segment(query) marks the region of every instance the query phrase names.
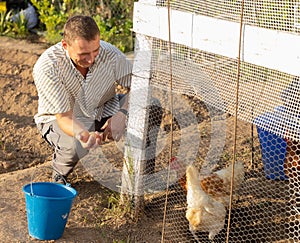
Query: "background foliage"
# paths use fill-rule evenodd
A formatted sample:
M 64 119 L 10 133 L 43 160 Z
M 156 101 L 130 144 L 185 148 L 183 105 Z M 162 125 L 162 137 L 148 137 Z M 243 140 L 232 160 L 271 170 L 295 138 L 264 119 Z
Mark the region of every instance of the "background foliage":
M 61 32 L 62 34 L 64 24 L 68 17 L 78 14 L 84 14 L 92 16 L 99 26 L 101 34 L 101 39 L 111 43 L 124 52 L 132 51 L 133 47 L 133 38 L 131 30 L 132 26 L 132 22 L 133 0 L 83 0 L 30 0 L 31 4 L 35 7 L 39 20 L 38 26 L 35 28 L 37 33 L 45 38 L 46 42 L 53 44 L 61 40 Z M 11 21 L 11 16 L 20 10 L 15 8 L 14 10 L 4 11 L 0 11 L 0 35 L 7 35 L 17 37 L 25 37 L 30 34 L 26 26 L 26 22 L 22 15 L 17 23 Z

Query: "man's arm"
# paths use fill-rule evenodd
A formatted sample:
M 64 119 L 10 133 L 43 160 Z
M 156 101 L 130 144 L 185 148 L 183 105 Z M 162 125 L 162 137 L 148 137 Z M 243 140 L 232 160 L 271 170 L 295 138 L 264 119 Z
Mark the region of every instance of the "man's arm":
M 85 129 L 84 125 L 75 118 L 74 119 L 72 111 L 68 111 L 68 112 L 56 114 L 55 116 L 59 126 L 67 135 L 75 137 L 79 135 L 80 133 L 89 132 Z
M 119 111 L 114 115 L 110 118 L 107 121 L 102 128 L 103 130 L 104 128 L 103 136 L 104 141 L 107 138 L 117 140 L 118 142 L 124 133 L 126 125 L 126 118 L 128 115 L 128 100 L 130 88 L 128 91 L 121 102 L 121 107 Z
M 84 148 L 88 149 L 96 147 L 101 144 L 102 139 L 102 135 L 100 133 L 96 132 L 90 132 L 85 128 L 83 124 L 74 117 L 72 111 L 68 111 L 68 112 L 56 114 L 55 116 L 57 120 L 59 126 L 67 135 L 72 136 L 79 140 L 82 145 Z

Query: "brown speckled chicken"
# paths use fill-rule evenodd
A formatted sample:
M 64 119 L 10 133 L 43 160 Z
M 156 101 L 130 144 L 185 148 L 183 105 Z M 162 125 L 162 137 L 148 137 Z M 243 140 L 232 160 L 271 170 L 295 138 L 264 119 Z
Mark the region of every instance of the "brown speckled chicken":
M 300 144 L 298 141 L 294 141 L 286 139 L 287 143 L 286 151 L 286 155 L 284 163 L 284 172 L 287 177 L 292 178 L 298 178 L 300 174 Z
M 199 183 L 204 191 L 208 194 L 215 198 L 222 198 L 230 194 L 231 177 L 232 169 L 232 164 L 230 166 L 205 176 L 203 178 L 199 179 Z M 176 170 L 179 178 L 178 181 L 183 190 L 186 195 L 187 192 L 187 184 L 186 173 L 184 173 L 185 165 L 179 161 L 175 156 L 171 160 L 171 169 Z M 242 162 L 236 162 L 234 172 L 234 189 L 237 189 L 244 180 L 244 166 Z
M 200 231 L 209 232 L 209 238 L 212 239 L 223 229 L 225 221 L 226 211 L 225 206 L 220 202 L 214 199 L 204 192 L 200 185 L 199 180 L 199 175 L 197 169 L 191 165 L 187 167 L 186 173 L 187 183 L 186 182 L 187 189 L 187 206 L 186 217 L 189 222 L 190 231 L 192 232 L 195 238 L 197 237 L 195 233 L 196 231 Z
M 203 190 L 209 195 L 215 199 L 224 203 L 227 204 L 229 203 L 229 199 L 231 187 L 232 165 L 230 165 L 230 166 L 212 173 L 213 174 L 208 175 L 203 178 L 201 178 L 200 183 Z M 237 190 L 244 180 L 244 166 L 242 162 L 236 162 L 234 166 L 234 170 L 233 191 Z
M 204 231 L 209 232 L 209 238 L 211 239 L 223 229 L 226 215 L 226 208 L 229 202 L 231 183 L 232 165 L 211 174 L 200 179 L 199 173 L 194 166 L 191 165 L 186 168 L 186 184 L 182 186 L 186 187 L 187 199 L 187 206 L 186 217 L 189 221 L 191 232 L 200 231 Z M 234 190 L 240 186 L 244 179 L 244 167 L 242 162 L 236 162 L 234 169 Z

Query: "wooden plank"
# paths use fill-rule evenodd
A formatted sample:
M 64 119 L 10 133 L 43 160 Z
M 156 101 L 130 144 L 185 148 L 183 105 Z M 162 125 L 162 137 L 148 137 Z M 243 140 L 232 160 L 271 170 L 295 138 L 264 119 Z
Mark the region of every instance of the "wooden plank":
M 193 28 L 193 45 L 190 47 L 197 49 L 205 51 L 211 53 L 213 53 L 232 58 L 237 58 L 238 54 L 239 38 L 239 30 L 240 28 L 238 23 L 217 19 L 210 17 L 198 15 L 194 15 Z
M 170 14 L 170 26 L 171 40 L 173 43 L 173 37 L 176 42 L 176 43 L 188 46 L 192 46 L 192 35 L 193 19 L 193 15 L 189 13 L 175 10 L 172 10 Z M 160 31 L 159 38 L 165 40 L 169 40 L 168 15 L 168 13 L 167 8 L 159 8 L 159 23 Z
M 231 58 L 238 58 L 239 39 L 240 23 L 223 20 L 219 19 L 176 10 L 171 10 L 171 41 L 182 45 Z M 243 25 L 242 60 L 246 62 L 276 70 L 294 75 L 300 75 L 300 36 L 294 33 L 273 30 L 247 25 Z M 134 7 L 133 30 L 137 33 L 168 41 L 168 13 L 167 8 L 154 6 L 136 2 Z
M 133 29 L 134 32 L 153 37 L 157 37 L 157 39 L 160 35 L 160 30 L 159 32 L 160 27 L 159 16 L 160 12 L 159 11 L 160 8 L 155 6 L 145 4 L 137 2 L 135 2 L 134 7 Z
M 134 23 L 133 30 L 137 33 L 149 36 L 158 38 L 164 40 L 169 40 L 168 19 L 168 12 L 167 8 L 165 8 L 144 4 L 137 2 L 136 1 L 134 9 Z M 193 17 L 190 13 L 172 10 L 171 15 L 171 40 L 176 43 L 189 46 L 192 44 L 192 35 Z
M 300 75 L 300 36 L 295 34 L 284 32 L 250 26 L 245 26 L 244 42 L 244 46 L 243 51 L 244 61 L 276 70 L 277 70 L 294 75 Z

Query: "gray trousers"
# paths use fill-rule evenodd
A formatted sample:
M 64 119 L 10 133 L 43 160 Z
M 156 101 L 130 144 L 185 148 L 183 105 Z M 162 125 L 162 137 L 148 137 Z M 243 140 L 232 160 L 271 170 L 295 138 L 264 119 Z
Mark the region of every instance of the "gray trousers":
M 52 165 L 56 171 L 60 172 L 61 175 L 67 176 L 73 169 L 76 164 L 80 159 L 82 157 L 87 154 L 87 150 L 82 148 L 82 147 L 78 140 L 73 137 L 66 134 L 60 129 L 56 120 L 50 122 L 36 125 L 37 127 L 42 135 L 42 136 L 50 145 L 54 150 L 52 161 Z
M 54 169 L 62 175 L 66 177 L 71 173 L 73 169 L 80 159 L 87 155 L 88 151 L 82 147 L 79 141 L 73 137 L 69 136 L 62 131 L 58 125 L 57 121 L 55 120 L 50 122 L 36 125 L 43 137 L 51 146 L 54 150 L 52 163 Z M 158 100 L 154 99 L 149 107 L 149 117 L 147 137 L 146 147 L 147 147 L 146 151 L 153 154 L 149 155 L 149 160 L 146 164 L 148 173 L 153 173 L 155 165 L 155 156 L 152 156 L 155 154 L 156 146 L 157 134 L 153 134 L 153 131 L 160 129 L 153 129 L 153 127 L 160 126 L 163 114 L 162 109 Z M 95 121 L 95 124 L 88 130 L 93 131 L 99 131 L 109 117 L 105 117 L 100 121 Z M 150 135 L 150 131 L 152 131 Z

